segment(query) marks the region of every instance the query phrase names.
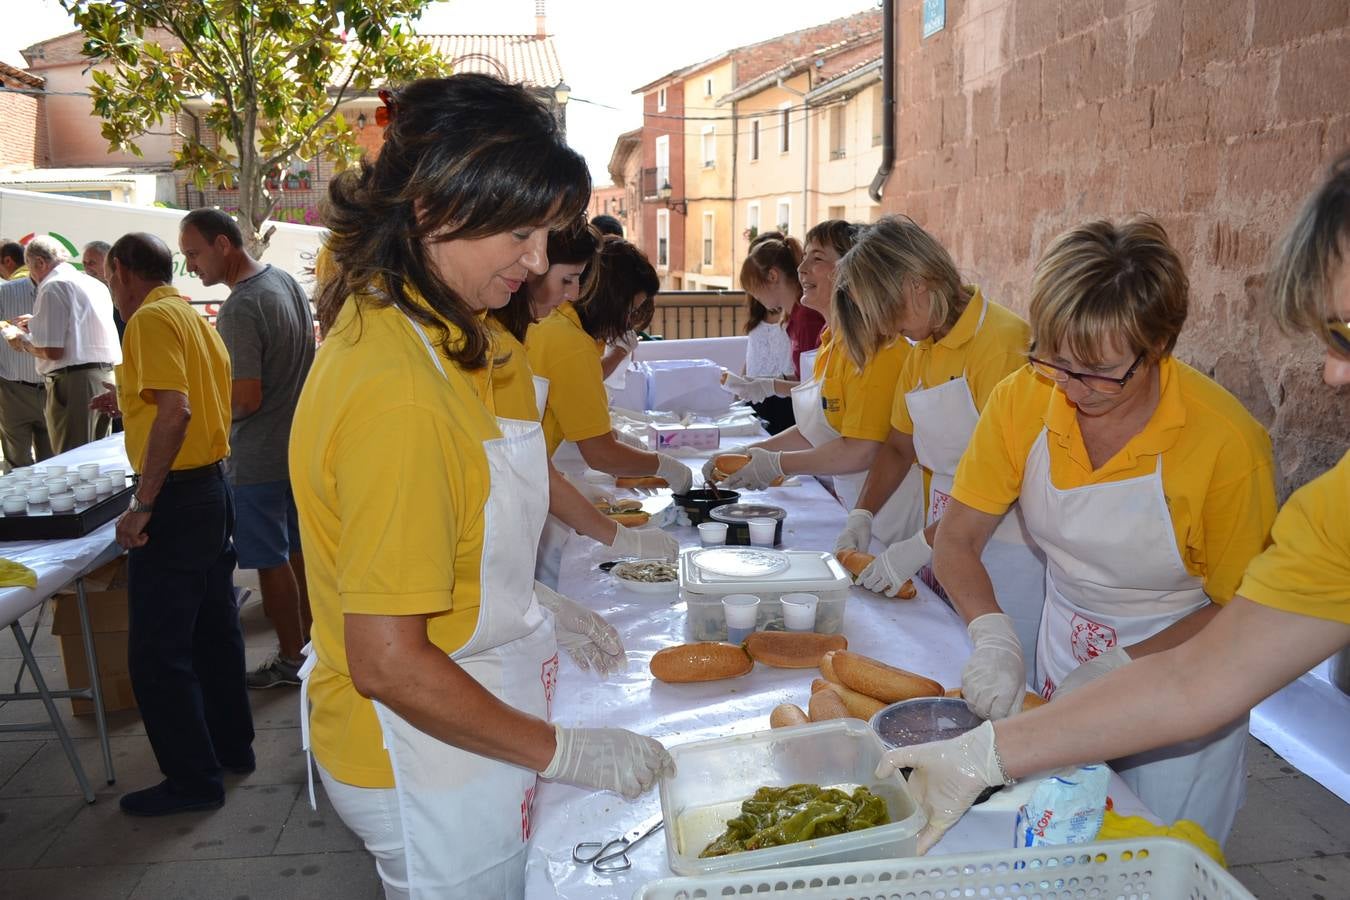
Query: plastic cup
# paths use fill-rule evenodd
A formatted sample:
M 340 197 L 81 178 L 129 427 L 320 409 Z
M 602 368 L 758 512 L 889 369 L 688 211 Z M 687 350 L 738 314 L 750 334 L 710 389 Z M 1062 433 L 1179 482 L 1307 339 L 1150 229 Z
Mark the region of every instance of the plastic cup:
M 8 495 L 3 500 L 3 506 L 4 512 L 8 515 L 12 515 L 26 512 L 27 506 L 28 505 L 26 496 L 20 495 Z
M 96 490 L 99 495 L 110 494 L 113 490 L 113 483 L 112 479 L 106 476 L 101 476 L 95 480 L 94 483 Z
M 747 639 L 749 635 L 755 631 L 757 614 L 760 598 L 752 594 L 731 594 L 723 597 L 722 602 L 727 623 L 728 642 L 738 644 Z
M 74 486 L 73 491 L 75 499 L 80 502 L 87 502 L 95 499 L 97 492 L 95 485 L 91 483 L 84 483 Z
M 68 470 L 66 466 L 62 465 L 48 465 L 46 468 L 46 474 L 49 478 L 51 477 L 62 476 L 66 474 Z
M 698 526 L 700 541 L 703 546 L 720 546 L 726 543 L 728 524 L 719 522 L 702 522 Z
M 79 466 L 77 471 L 82 482 L 89 482 L 100 476 L 100 466 L 96 463 L 87 463 Z
M 64 476 L 49 477 L 44 482 L 50 494 L 56 494 L 64 492 L 70 487 L 70 480 Z
M 777 527 L 777 520 L 770 518 L 753 518 L 748 520 L 749 537 L 751 545 L 758 546 L 772 547 L 775 543 L 775 535 Z
M 126 472 L 125 468 L 119 467 L 112 467 L 103 472 L 103 476 L 108 477 L 114 490 L 119 490 L 125 486 L 126 478 Z
M 816 594 L 800 592 L 783 594 L 780 599 L 786 631 L 809 632 L 814 630 L 818 598 Z
M 54 512 L 68 512 L 73 511 L 75 504 L 75 495 L 68 491 L 67 492 L 51 495 L 49 501 L 51 508 Z
M 27 501 L 31 504 L 44 504 L 48 501 L 49 495 L 49 490 L 45 485 L 30 487 L 26 495 Z

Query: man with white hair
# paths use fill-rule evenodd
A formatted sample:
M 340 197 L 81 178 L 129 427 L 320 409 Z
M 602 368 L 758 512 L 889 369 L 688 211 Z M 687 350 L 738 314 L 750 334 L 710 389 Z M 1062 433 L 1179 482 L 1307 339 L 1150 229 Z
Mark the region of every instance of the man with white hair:
M 36 370 L 47 379 L 46 416 L 53 449 L 59 454 L 109 434 L 110 417 L 90 409 L 90 401 L 105 391 L 104 382 L 110 380 L 112 368 L 123 361 L 108 287 L 72 266 L 62 245 L 50 236 L 37 236 L 26 245 L 25 258 L 31 278 L 37 287 L 33 316 L 16 329 L 6 331 L 5 338 L 13 348 L 37 357 Z

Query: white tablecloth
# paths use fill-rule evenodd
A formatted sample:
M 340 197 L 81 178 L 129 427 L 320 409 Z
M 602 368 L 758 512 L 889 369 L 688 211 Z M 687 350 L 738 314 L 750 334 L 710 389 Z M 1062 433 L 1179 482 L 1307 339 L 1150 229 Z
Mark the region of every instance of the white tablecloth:
M 34 570 L 38 579 L 37 588 L 17 587 L 0 588 L 0 627 L 8 626 L 88 569 L 114 543 L 115 519 L 82 537 L 66 539 L 0 542 L 0 556 L 20 563 Z M 116 434 L 43 461 L 39 466 L 58 464 L 74 467 L 86 463 L 98 463 L 104 466 L 122 465 L 130 471 L 122 434 Z
M 743 678 L 699 684 L 669 685 L 654 681 L 647 670 L 650 657 L 663 647 L 684 642 L 684 605 L 674 590 L 669 597 L 637 594 L 619 587 L 596 566 L 611 557 L 608 549 L 573 533 L 565 547 L 559 590 L 606 616 L 622 633 L 629 656 L 629 671 L 603 682 L 575 668 L 565 656 L 552 716 L 563 725 L 624 727 L 655 737 L 668 745 L 766 729 L 771 708 L 786 701 L 805 707 L 814 670 L 785 670 L 760 666 Z M 633 869 L 610 877 L 571 863 L 571 846 L 582 840 L 610 839 L 660 811 L 655 791 L 631 804 L 616 796 L 542 781 L 534 806 L 527 890 L 529 897 L 599 898 L 627 897 L 648 881 L 670 876 L 662 831 L 632 851 Z M 918 597 L 910 601 L 888 600 L 856 587 L 851 590 L 843 628 L 852 649 L 956 686 L 971 646 L 959 617 L 921 583 Z M 814 478 L 804 478 L 795 486 L 775 488 L 751 496 L 787 509 L 782 547 L 831 551 L 847 514 Z M 938 854 L 1011 847 L 1016 808 L 1035 785 L 1029 784 L 999 795 L 966 816 L 931 852 Z M 1120 778 L 1113 775 L 1110 793 L 1121 814 L 1149 814 Z M 698 543 L 695 528 L 673 529 L 683 547 Z M 698 473 L 703 458 L 686 461 Z

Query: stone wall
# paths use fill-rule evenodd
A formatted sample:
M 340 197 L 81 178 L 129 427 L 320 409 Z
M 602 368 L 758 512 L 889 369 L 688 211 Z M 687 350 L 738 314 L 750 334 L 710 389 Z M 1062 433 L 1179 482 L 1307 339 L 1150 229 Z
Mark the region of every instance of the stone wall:
M 5 91 L 0 93 L 0 122 L 5 123 L 0 129 L 0 166 L 11 166 L 23 168 L 34 168 L 48 163 L 49 155 L 43 111 L 45 98 L 32 94 Z M 28 83 L 3 78 L 3 84 L 7 87 L 25 90 L 39 90 Z
M 1161 220 L 1187 263 L 1192 291 L 1190 316 L 1177 355 L 1224 383 L 1269 428 L 1274 442 L 1282 496 L 1330 466 L 1350 445 L 1350 395 L 1321 385 L 1319 345 L 1282 336 L 1267 315 L 1263 283 L 1269 252 L 1330 160 L 1350 145 L 1350 3 L 1309 0 L 947 0 L 946 29 L 922 40 L 921 0 L 900 0 L 899 11 L 897 166 L 885 189 L 884 210 L 909 214 L 943 239 L 968 277 L 982 283 L 990 296 L 1025 313 L 1030 275 L 1041 250 L 1061 230 L 1091 219 L 1147 212 Z

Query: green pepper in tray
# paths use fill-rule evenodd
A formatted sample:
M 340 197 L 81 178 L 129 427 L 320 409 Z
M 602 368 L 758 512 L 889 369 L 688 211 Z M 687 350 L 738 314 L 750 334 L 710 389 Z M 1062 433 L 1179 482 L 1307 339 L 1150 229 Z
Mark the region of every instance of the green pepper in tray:
M 858 787 L 851 794 L 836 788 L 823 789 L 814 784 L 797 784 L 786 787 L 762 787 L 742 803 L 740 815 L 728 820 L 725 832 L 700 852 L 700 859 L 794 843 L 889 824 L 890 820 L 885 802 L 865 787 Z

